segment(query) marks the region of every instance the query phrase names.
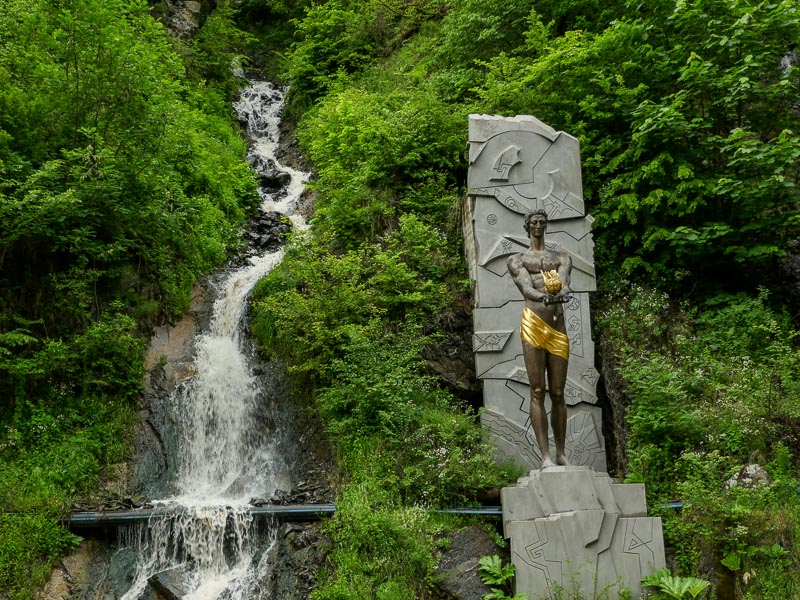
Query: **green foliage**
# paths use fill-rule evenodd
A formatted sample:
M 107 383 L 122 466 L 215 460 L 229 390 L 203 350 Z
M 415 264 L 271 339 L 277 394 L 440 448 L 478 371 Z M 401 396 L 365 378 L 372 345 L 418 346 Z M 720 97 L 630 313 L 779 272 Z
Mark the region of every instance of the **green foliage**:
M 444 241 L 438 233 L 410 215 L 401 221 L 400 228 L 379 243 L 366 245 L 339 256 L 330 254 L 324 243 L 298 238 L 288 251 L 283 263 L 258 284 L 254 292 L 253 330 L 265 346 L 279 351 L 292 361 L 294 368 L 320 379 L 326 367 L 359 328 L 364 329 L 375 319 L 382 319 L 391 331 L 407 320 L 419 319 L 443 308 L 447 299 L 444 284 L 436 279 L 446 270 Z
M 349 75 L 356 73 L 372 62 L 382 51 L 392 33 L 378 2 L 359 2 L 352 0 L 330 0 L 322 3 L 314 3 L 307 7 L 305 17 L 297 22 L 297 40 L 293 45 L 288 69 L 291 85 L 288 101 L 295 110 L 308 108 L 309 103 L 327 92 L 338 82 L 347 81 Z
M 474 491 L 500 485 L 504 479 L 493 464 L 491 448 L 482 440 L 473 416 L 453 405 L 450 396 L 437 388 L 433 378 L 422 374 L 421 350 L 430 342 L 412 326 L 408 326 L 398 335 L 357 335 L 343 350 L 342 358 L 333 362 L 331 384 L 318 392 L 317 404 L 337 449 L 341 452 L 343 466 L 351 472 L 363 471 L 362 460 L 373 462 L 371 469 L 399 492 L 400 497 L 407 501 L 437 506 L 457 503 L 474 497 Z M 368 456 L 356 450 L 366 439 L 371 449 Z
M 319 192 L 314 223 L 320 232 L 329 232 L 336 237 L 337 243 L 350 248 L 396 227 L 400 216 L 414 211 L 429 224 L 440 226 L 453 202 L 453 196 L 445 184 L 452 184 L 452 175 L 446 175 L 459 167 L 466 131 L 466 112 L 453 110 L 431 93 L 418 90 L 395 90 L 389 93 L 373 92 L 351 87 L 323 101 L 302 120 L 299 137 L 308 157 L 315 163 L 318 180 L 312 185 Z
M 407 319 L 428 331 L 455 291 L 457 240 L 452 207 L 464 180 L 463 142 L 467 113 L 531 114 L 578 137 L 582 147 L 584 190 L 588 211 L 594 215 L 598 272 L 622 273 L 631 279 L 606 294 L 599 320 L 629 394 L 629 480 L 646 481 L 651 503 L 682 499 L 683 513 L 664 513 L 665 533 L 687 575 L 714 561 L 740 561 L 737 584 L 753 598 L 796 586 L 787 565 L 798 565 L 791 526 L 798 426 L 798 350 L 789 319 L 752 292 L 799 231 L 796 210 L 800 124 L 795 104 L 800 78 L 791 51 L 800 35 L 800 13 L 791 1 L 599 2 L 590 0 L 501 3 L 494 0 L 451 1 L 442 17 L 434 2 L 315 3 L 296 24 L 299 36 L 286 58 L 303 149 L 317 169 L 315 239 L 289 251 L 288 263 L 263 282 L 255 311 L 255 327 L 266 345 L 283 353 L 316 387 L 331 435 L 363 449 L 341 456 L 347 473 L 366 469 L 367 453 L 375 452 L 370 472 L 406 499 L 424 497 L 431 480 L 414 475 L 435 468 L 429 448 L 443 447 L 454 457 L 460 446 L 446 440 L 462 426 L 449 426 L 434 385 L 410 376 L 420 351 L 408 346 L 399 323 Z M 754 460 L 769 464 L 774 481 L 766 490 L 724 490 L 724 483 L 741 465 Z M 636 279 L 666 291 L 691 290 L 710 302 L 694 312 L 671 303 L 664 293 L 635 285 Z M 432 261 L 426 260 L 431 232 L 442 234 Z M 419 451 L 403 449 L 398 461 L 387 458 L 400 440 Z M 430 286 L 421 297 L 412 295 L 411 281 Z M 391 283 L 398 281 L 398 302 L 390 300 Z M 736 543 L 721 543 L 720 532 L 731 533 Z M 788 549 L 786 556 L 770 550 L 777 543 Z M 424 419 L 406 438 L 408 423 Z M 387 583 L 384 594 L 403 593 Z M 736 270 L 735 281 L 720 275 Z M 277 323 L 290 326 L 283 337 Z
M 238 227 L 258 201 L 255 183 L 244 158 L 246 147 L 227 103 L 233 79 L 228 72 L 238 34 L 231 24 L 232 9 L 222 1 L 194 42 L 173 40 L 152 16 L 146 0 L 11 0 L 0 4 L 0 513 L 18 513 L 0 524 L 0 587 L 14 598 L 29 598 L 57 556 L 75 542 L 52 518 L 68 511 L 75 495 L 91 492 L 108 466 L 127 459 L 130 429 L 143 379 L 143 331 L 187 307 L 195 278 L 224 261 L 228 250 L 238 245 Z
M 515 572 L 515 567 L 511 562 L 503 565 L 501 559 L 497 554 L 492 556 L 484 556 L 479 561 L 478 574 L 482 582 L 489 586 L 499 586 L 491 588 L 490 592 L 482 596 L 483 600 L 528 600 L 524 594 L 516 594 L 509 596 Z
M 434 517 L 419 508 L 402 507 L 393 498 L 391 492 L 374 479 L 367 478 L 347 487 L 337 499 L 337 511 L 326 527 L 333 542 L 331 557 L 336 566 L 336 575 L 322 582 L 312 593 L 313 600 L 348 600 L 358 598 L 376 598 L 384 600 L 398 600 L 407 598 L 426 597 L 433 586 L 435 565 L 433 537 L 443 532 L 443 525 Z
M 799 564 L 797 550 L 791 542 L 796 515 L 797 459 L 787 448 L 795 446 L 794 425 L 798 423 L 797 392 L 800 352 L 792 341 L 796 335 L 786 316 L 768 307 L 768 294 L 762 290 L 757 298 L 743 295 L 718 297 L 709 307 L 690 315 L 669 306 L 666 296 L 631 285 L 625 294 L 605 296 L 598 321 L 618 352 L 615 358 L 628 387 L 630 402 L 626 418 L 630 427 L 628 480 L 646 482 L 650 502 L 655 505 L 675 499 L 684 503 L 681 512 L 662 511 L 666 543 L 675 548 L 682 572 L 698 575 L 710 557 L 737 573 L 735 581 L 742 597 L 769 597 L 769 590 L 798 590 L 798 579 L 786 571 L 789 566 Z M 746 463 L 759 461 L 773 479 L 767 486 L 725 488 L 725 482 Z
M 651 587 L 657 590 L 650 596 L 655 600 L 669 599 L 682 600 L 687 600 L 697 598 L 703 593 L 710 584 L 708 581 L 692 577 L 677 577 L 672 575 L 668 569 L 664 568 L 656 571 L 652 574 L 642 579 L 642 584 L 647 587 Z
M 14 515 L 0 514 L 0 588 L 11 600 L 27 600 L 33 597 L 30 591 L 30 587 L 44 584 L 49 577 L 51 566 L 63 552 L 76 545 L 80 539 L 59 526 L 55 518 L 30 515 Z
M 7 81 L 0 94 L 0 129 L 5 131 L 0 209 L 0 254 L 4 270 L 3 303 L 25 318 L 43 317 L 51 336 L 84 326 L 96 317 L 109 298 L 124 292 L 131 302 L 145 306 L 155 299 L 167 313 L 183 309 L 193 277 L 223 259 L 225 248 L 234 242 L 235 226 L 244 218 L 243 204 L 256 202 L 253 180 L 244 161 L 245 147 L 214 90 L 184 85 L 181 59 L 171 48 L 163 29 L 148 15 L 146 2 L 70 0 L 61 11 L 51 11 L 45 2 L 6 2 L 0 10 L 0 22 L 8 25 L 0 42 L 0 71 Z
M 234 21 L 236 14 L 231 0 L 220 0 L 201 28 L 191 40 L 191 52 L 187 62 L 190 73 L 194 72 L 196 77 L 202 77 L 215 84 L 216 88 L 225 92 L 226 96 L 229 100 L 240 86 L 234 75 L 234 67 L 241 67 L 245 59 L 243 55 L 253 39 L 237 27 Z
M 488 110 L 535 114 L 547 122 L 581 137 L 587 188 L 601 241 L 597 257 L 605 264 L 646 273 L 669 286 L 679 282 L 673 276 L 676 260 L 700 280 L 728 262 L 754 268 L 782 252 L 787 240 L 796 237 L 798 224 L 792 208 L 797 184 L 798 120 L 790 99 L 800 84 L 797 68 L 786 65 L 784 58 L 800 30 L 800 15 L 792 1 L 778 4 L 712 1 L 687 3 L 649 2 L 630 9 L 599 34 L 571 32 L 549 40 L 539 21 L 532 22 L 530 54 L 500 54 L 487 63 L 488 77 L 478 91 Z
M 509 585 L 513 579 L 515 572 L 515 568 L 512 563 L 508 563 L 504 566 L 498 554 L 491 556 L 484 556 L 479 561 L 478 571 L 482 581 L 488 585 Z

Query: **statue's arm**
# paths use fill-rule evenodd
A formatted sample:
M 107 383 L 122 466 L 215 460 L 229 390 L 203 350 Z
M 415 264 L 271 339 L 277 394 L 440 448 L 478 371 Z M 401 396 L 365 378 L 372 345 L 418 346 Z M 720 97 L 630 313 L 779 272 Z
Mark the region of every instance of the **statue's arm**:
M 561 292 L 562 295 L 567 295 L 572 293 L 571 284 L 572 258 L 568 253 L 563 253 L 560 261 L 559 276 L 563 284 Z
M 524 298 L 534 301 L 541 301 L 545 298 L 546 294 L 534 288 L 531 275 L 524 265 L 521 256 L 518 254 L 510 257 L 507 262 L 507 268 L 517 286 Z

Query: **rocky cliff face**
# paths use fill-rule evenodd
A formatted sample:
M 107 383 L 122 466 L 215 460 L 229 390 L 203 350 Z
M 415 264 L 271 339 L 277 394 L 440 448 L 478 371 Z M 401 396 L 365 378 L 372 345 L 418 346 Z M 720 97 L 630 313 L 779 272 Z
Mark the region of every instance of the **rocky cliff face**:
M 162 0 L 153 10 L 157 16 L 161 17 L 162 21 L 172 34 L 181 38 L 189 38 L 200 26 L 204 18 L 216 4 L 216 0 Z
M 194 289 L 189 311 L 177 322 L 156 328 L 145 357 L 145 386 L 131 469 L 130 492 L 152 498 L 166 496 L 167 476 L 176 459 L 176 439 L 173 412 L 170 408 L 171 396 L 174 389 L 193 375 L 192 343 L 196 334 L 209 321 L 211 302 L 208 290 L 197 284 Z

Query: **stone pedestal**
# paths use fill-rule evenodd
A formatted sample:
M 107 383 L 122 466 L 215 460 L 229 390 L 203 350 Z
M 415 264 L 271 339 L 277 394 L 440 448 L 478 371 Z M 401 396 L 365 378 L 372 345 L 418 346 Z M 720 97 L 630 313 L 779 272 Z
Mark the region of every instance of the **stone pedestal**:
M 512 561 L 516 568 L 516 592 L 525 594 L 531 600 L 556 598 L 562 589 L 572 598 L 574 594 L 589 600 L 597 598 L 615 598 L 621 589 L 630 589 L 633 598 L 638 598 L 641 592 L 640 579 L 665 565 L 661 518 L 647 518 L 645 492 L 643 484 L 618 484 L 605 473 L 599 473 L 588 467 L 565 466 L 534 471 L 519 480 L 516 486 L 503 488 L 501 493 L 504 535 L 510 540 Z

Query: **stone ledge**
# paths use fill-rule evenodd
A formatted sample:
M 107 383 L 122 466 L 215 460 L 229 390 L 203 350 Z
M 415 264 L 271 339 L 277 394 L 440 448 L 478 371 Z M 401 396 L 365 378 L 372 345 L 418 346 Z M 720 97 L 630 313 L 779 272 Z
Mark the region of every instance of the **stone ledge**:
M 519 480 L 516 486 L 504 488 L 501 492 L 505 536 L 510 539 L 512 561 L 517 569 L 516 592 L 526 594 L 531 600 L 555 597 L 557 590 L 563 589 L 570 593 L 580 592 L 584 597 L 593 598 L 603 590 L 628 588 L 636 598 L 641 592 L 641 578 L 664 566 L 664 545 L 660 518 L 646 518 L 646 503 L 644 486 L 640 484 L 619 484 L 604 473 L 598 473 L 587 467 L 566 466 L 534 471 Z

